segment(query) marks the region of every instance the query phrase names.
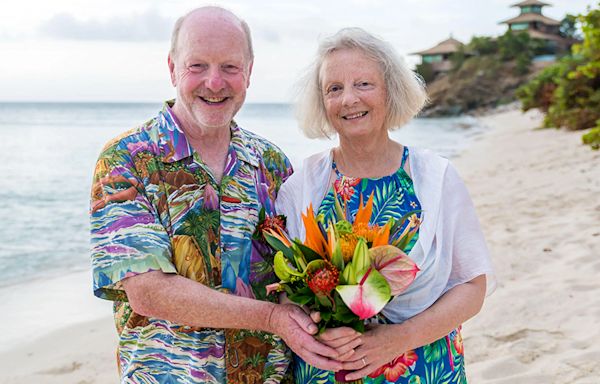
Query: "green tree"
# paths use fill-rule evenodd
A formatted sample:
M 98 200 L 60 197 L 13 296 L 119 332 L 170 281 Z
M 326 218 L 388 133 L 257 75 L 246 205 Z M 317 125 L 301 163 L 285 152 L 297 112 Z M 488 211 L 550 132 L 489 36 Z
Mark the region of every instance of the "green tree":
M 426 84 L 428 84 L 432 82 L 435 78 L 435 74 L 430 63 L 422 62 L 422 63 L 417 65 L 415 71 L 418 74 L 422 77 Z
M 498 49 L 498 45 L 496 41 L 495 41 L 490 37 L 483 36 L 479 37 L 474 35 L 468 45 L 468 49 L 473 55 L 477 56 L 488 55 L 497 53 Z
M 451 64 L 451 68 L 450 72 L 456 73 L 462 66 L 467 58 L 466 50 L 464 45 L 459 45 L 456 52 L 453 53 L 450 57 Z
M 562 37 L 576 39 L 580 39 L 581 37 L 577 30 L 576 24 L 577 20 L 577 16 L 567 14 L 563 20 L 561 21 L 561 25 L 559 26 L 559 30 Z
M 570 129 L 583 129 L 596 126 L 600 129 L 600 9 L 594 9 L 588 8 L 588 13 L 577 17 L 583 33 L 583 44 L 573 46 L 574 57 L 564 57 L 555 65 L 543 71 L 527 85 L 517 91 L 517 95 L 522 102 L 524 110 L 536 107 L 540 107 L 547 112 L 544 121 L 544 127 L 560 127 L 564 126 Z M 600 140 L 593 132 L 583 137 L 584 142 L 594 147 L 596 140 Z

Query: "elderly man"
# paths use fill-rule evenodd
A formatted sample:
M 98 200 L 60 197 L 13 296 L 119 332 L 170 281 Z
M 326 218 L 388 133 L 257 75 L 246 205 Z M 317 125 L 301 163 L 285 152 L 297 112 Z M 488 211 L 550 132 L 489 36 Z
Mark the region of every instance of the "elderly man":
M 280 185 L 292 173 L 289 161 L 275 145 L 237 126 L 233 118 L 243 104 L 253 66 L 253 53 L 248 25 L 226 10 L 215 7 L 205 7 L 193 11 L 178 21 L 175 27 L 168 62 L 172 83 L 177 89 L 177 99 L 166 103 L 157 117 L 114 139 L 104 148 L 96 165 L 91 206 L 92 238 L 91 243 L 95 295 L 114 301 L 114 317 L 120 337 L 118 360 L 122 382 L 278 383 L 285 380 L 290 360 L 290 353 L 283 341 L 312 365 L 331 370 L 341 369 L 341 363 L 329 359 L 339 357 L 338 351 L 315 341 L 316 325 L 298 306 L 273 303 L 264 286 L 274 281 L 268 249 L 252 237 L 261 210 L 272 213 L 274 200 Z

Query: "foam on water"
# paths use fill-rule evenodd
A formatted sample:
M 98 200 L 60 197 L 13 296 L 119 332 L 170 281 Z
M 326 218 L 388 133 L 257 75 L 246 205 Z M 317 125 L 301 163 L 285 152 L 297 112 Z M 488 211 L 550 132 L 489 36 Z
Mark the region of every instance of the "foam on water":
M 0 173 L 2 182 L 0 192 L 0 287 L 90 268 L 89 255 L 89 230 L 88 207 L 92 175 L 96 159 L 101 149 L 111 138 L 152 118 L 163 107 L 159 104 L 50 103 L 0 103 Z M 300 165 L 304 157 L 336 145 L 338 141 L 308 140 L 300 134 L 288 104 L 246 104 L 235 119 L 241 126 L 269 139 L 281 147 L 295 165 Z M 394 139 L 406 145 L 415 145 L 431 149 L 444 157 L 453 157 L 470 144 L 473 138 L 483 130 L 473 117 L 442 119 L 416 119 L 399 131 L 392 133 Z

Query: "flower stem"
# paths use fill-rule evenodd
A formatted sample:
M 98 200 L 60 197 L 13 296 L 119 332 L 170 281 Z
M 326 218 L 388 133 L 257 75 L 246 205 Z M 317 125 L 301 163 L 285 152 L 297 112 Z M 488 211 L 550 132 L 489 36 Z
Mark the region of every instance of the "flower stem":
M 340 370 L 342 371 L 335 372 L 335 376 L 334 381 L 335 384 L 363 384 L 364 382 L 363 378 L 353 381 L 347 381 L 345 378 L 347 374 L 351 372 L 352 371 L 344 370 Z

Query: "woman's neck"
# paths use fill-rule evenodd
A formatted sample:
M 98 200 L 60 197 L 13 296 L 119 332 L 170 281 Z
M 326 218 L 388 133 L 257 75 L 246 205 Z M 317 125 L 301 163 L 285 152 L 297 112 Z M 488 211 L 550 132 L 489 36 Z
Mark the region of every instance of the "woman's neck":
M 373 178 L 386 176 L 394 173 L 400 168 L 402 161 L 403 149 L 402 145 L 390 139 L 385 130 L 385 136 L 368 138 L 354 139 L 349 139 L 340 137 L 340 145 L 333 149 L 334 160 L 340 173 L 348 177 L 365 178 Z

